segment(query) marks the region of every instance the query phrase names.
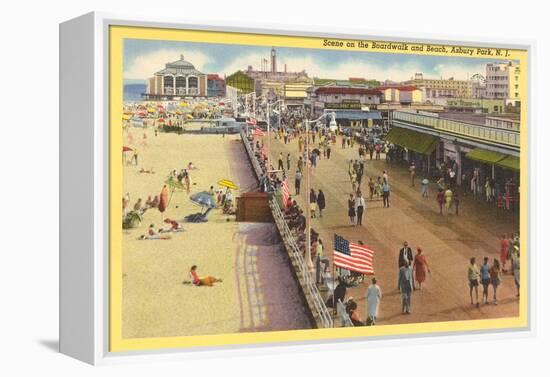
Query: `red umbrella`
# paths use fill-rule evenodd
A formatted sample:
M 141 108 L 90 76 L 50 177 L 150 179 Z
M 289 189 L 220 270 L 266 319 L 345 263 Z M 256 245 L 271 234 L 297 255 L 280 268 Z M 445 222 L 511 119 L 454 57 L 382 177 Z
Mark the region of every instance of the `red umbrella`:
M 161 118 L 159 119 L 158 120 L 159 123 L 163 123 L 166 121 L 162 118 Z
M 125 146 L 124 145 L 122 151 L 125 152 L 132 151 L 133 149 L 129 147 Z

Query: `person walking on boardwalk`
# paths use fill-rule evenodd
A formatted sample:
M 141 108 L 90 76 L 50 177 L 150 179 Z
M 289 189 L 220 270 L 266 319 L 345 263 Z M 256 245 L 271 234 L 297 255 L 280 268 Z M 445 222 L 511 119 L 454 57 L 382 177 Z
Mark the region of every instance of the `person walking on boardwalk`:
M 390 186 L 387 180 L 385 178 L 382 185 L 382 190 L 383 204 L 385 208 L 389 208 L 390 206 L 390 200 L 389 202 L 390 194 Z
M 371 284 L 367 290 L 366 295 L 367 307 L 367 311 L 366 326 L 373 326 L 376 324 L 376 320 L 378 316 L 380 302 L 382 297 L 382 293 L 380 288 L 377 283 L 377 279 L 372 277 Z
M 351 187 L 353 192 L 357 192 L 358 191 L 357 184 L 357 175 L 353 169 L 350 173 L 350 179 Z
M 311 217 L 315 218 L 316 216 L 317 200 L 317 196 L 314 190 L 315 189 L 311 189 L 309 195 L 309 203 L 310 207 Z
M 297 162 L 297 167 L 298 171 L 302 172 L 303 168 L 303 161 L 302 156 L 299 156 L 299 158 Z
M 447 213 L 449 213 L 451 209 L 452 200 L 453 198 L 453 193 L 449 186 L 444 194 L 445 200 L 445 204 L 447 211 Z
M 369 177 L 368 185 L 369 189 L 369 199 L 372 200 L 373 200 L 374 195 L 375 191 L 375 183 L 372 178 L 373 177 Z
M 422 283 L 426 280 L 426 272 L 431 273 L 429 266 L 426 259 L 425 255 L 422 254 L 422 250 L 419 246 L 417 249 L 417 253 L 414 259 L 413 266 L 413 270 L 415 274 L 415 279 L 418 284 L 418 289 L 421 290 Z
M 409 268 L 409 263 L 407 259 L 402 266 L 399 271 L 398 288 L 401 292 L 402 300 L 402 314 L 411 314 L 411 297 L 413 286 L 413 282 L 411 268 Z
M 517 290 L 517 295 L 519 298 L 520 292 L 520 260 L 519 249 L 513 253 L 511 257 L 511 267 L 514 278 L 514 282 Z
M 300 189 L 302 177 L 302 174 L 300 170 L 297 170 L 295 174 L 295 195 L 299 195 L 300 193 Z
M 350 219 L 351 224 L 354 225 L 355 225 L 355 219 L 356 215 L 355 208 L 355 202 L 354 195 L 355 194 L 351 193 L 348 200 L 348 215 Z
M 454 196 L 453 194 L 453 201 L 455 208 L 455 215 L 458 216 L 459 214 L 459 206 L 460 202 L 459 195 L 457 192 Z
M 416 169 L 415 162 L 413 161 L 410 166 L 409 169 L 410 177 L 411 187 L 414 187 L 415 185 Z
M 483 288 L 482 293 L 482 303 L 487 305 L 488 301 L 488 288 L 491 282 L 490 271 L 489 259 L 488 257 L 484 257 L 484 261 L 481 267 L 480 268 L 480 275 L 481 283 Z
M 362 220 L 365 207 L 365 201 L 360 191 L 358 191 L 356 197 L 355 201 L 357 220 L 357 225 L 360 226 L 362 225 Z
M 421 182 L 421 195 L 424 199 L 424 197 L 428 197 L 428 190 L 429 180 L 426 178 L 424 178 Z
M 493 262 L 493 266 L 491 267 L 490 272 L 491 284 L 493 288 L 493 300 L 494 305 L 497 305 L 497 289 L 501 282 L 501 269 L 499 261 L 495 258 Z
M 322 217 L 322 213 L 325 208 L 326 203 L 325 200 L 325 196 L 322 190 L 319 190 L 319 191 L 317 195 L 317 206 L 319 213 L 319 217 Z
M 509 244 L 510 242 L 506 235 L 507 234 L 502 234 L 500 242 L 500 259 L 502 267 L 502 271 L 506 273 L 505 265 L 506 267 L 506 262 L 508 258 L 509 250 Z
M 300 135 L 298 139 L 298 144 L 299 152 L 302 153 L 304 145 L 304 140 L 302 136 Z
M 284 170 L 283 157 L 283 156 L 282 152 L 279 153 L 278 162 L 278 170 Z
M 480 270 L 476 263 L 476 258 L 471 256 L 470 260 L 470 264 L 468 267 L 468 279 L 469 283 L 470 291 L 471 304 L 474 305 L 473 292 L 475 291 L 476 300 L 475 304 L 478 308 L 479 306 L 478 290 L 480 274 Z
M 442 214 L 443 206 L 445 201 L 445 197 L 444 192 L 442 188 L 440 188 L 439 187 L 438 192 L 436 199 L 439 206 L 439 213 Z
M 286 157 L 287 166 L 287 170 L 290 171 L 291 167 L 291 156 L 289 152 Z
M 326 158 L 329 159 L 330 159 L 331 151 L 331 147 L 330 142 L 328 142 L 326 148 Z

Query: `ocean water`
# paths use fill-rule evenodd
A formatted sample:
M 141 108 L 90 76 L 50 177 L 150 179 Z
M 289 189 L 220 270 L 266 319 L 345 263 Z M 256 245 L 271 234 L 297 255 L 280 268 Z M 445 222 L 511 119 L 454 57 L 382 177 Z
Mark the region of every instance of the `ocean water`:
M 141 94 L 146 92 L 146 85 L 144 84 L 125 84 L 123 90 L 123 101 L 127 102 L 128 101 L 139 101 L 143 100 Z

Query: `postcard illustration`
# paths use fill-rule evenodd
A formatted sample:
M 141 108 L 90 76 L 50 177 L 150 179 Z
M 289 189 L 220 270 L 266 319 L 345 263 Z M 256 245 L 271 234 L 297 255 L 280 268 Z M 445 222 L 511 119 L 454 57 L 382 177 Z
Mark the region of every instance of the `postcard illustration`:
M 203 42 L 191 39 L 123 38 L 122 49 L 120 121 L 116 125 L 122 144 L 116 146 L 121 165 L 120 194 L 112 202 L 122 201 L 116 225 L 120 232 L 120 304 L 120 339 L 127 340 L 279 332 L 294 330 L 341 329 L 366 336 L 390 325 L 414 325 L 430 333 L 431 325 L 521 318 L 524 289 L 522 222 L 525 183 L 520 167 L 525 150 L 520 137 L 525 132 L 524 111 L 527 81 L 524 51 L 408 43 L 319 39 L 308 48 L 273 43 Z

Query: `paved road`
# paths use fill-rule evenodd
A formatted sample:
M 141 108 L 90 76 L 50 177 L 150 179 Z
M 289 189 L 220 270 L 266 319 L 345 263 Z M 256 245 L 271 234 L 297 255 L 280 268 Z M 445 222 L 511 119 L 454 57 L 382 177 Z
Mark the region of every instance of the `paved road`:
M 467 276 L 467 268 L 470 256 L 475 256 L 480 264 L 484 256 L 499 258 L 499 234 L 518 231 L 518 221 L 516 217 L 466 197 L 461 200 L 460 215 L 440 215 L 432 188 L 429 198 L 421 198 L 419 187 L 411 187 L 405 166 L 389 166 L 384 160 L 367 162 L 363 185 L 368 181 L 368 176 L 381 176 L 383 170 L 388 170 L 392 190 L 390 208 L 383 208 L 381 201 L 368 202 L 362 227 L 351 226 L 347 214 L 347 199 L 351 190 L 347 170 L 348 160 L 358 158 L 357 149 L 341 149 L 339 140 L 333 147 L 330 161 L 321 159 L 313 173 L 312 186 L 315 190 L 322 189 L 325 194 L 327 205 L 323 218 L 312 219 L 312 227 L 322 235 L 327 252 L 331 257 L 333 233 L 337 233 L 352 241 L 361 240 L 376 251 L 375 260 L 375 272 L 383 293 L 380 311 L 379 324 L 387 324 L 510 317 L 519 315 L 519 307 L 512 275 L 506 273 L 498 292 L 499 304 L 475 307 L 470 304 Z M 414 250 L 420 245 L 432 269 L 421 291 L 416 291 L 412 298 L 412 316 L 401 315 L 400 294 L 396 291 L 398 251 L 405 239 Z M 284 153 L 286 166 L 286 154 L 291 152 L 292 162 L 290 178 L 291 191 L 294 192 L 294 174 L 299 153 L 296 139 L 285 145 L 281 140 L 272 140 L 271 147 L 272 164 L 276 166 L 279 152 Z M 358 302 L 362 320 L 366 311 L 364 297 L 367 283 L 348 291 Z M 306 200 L 303 191 L 299 202 Z M 364 193 L 369 190 L 363 186 Z

